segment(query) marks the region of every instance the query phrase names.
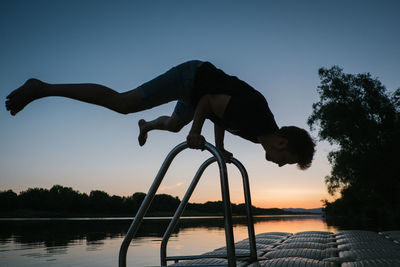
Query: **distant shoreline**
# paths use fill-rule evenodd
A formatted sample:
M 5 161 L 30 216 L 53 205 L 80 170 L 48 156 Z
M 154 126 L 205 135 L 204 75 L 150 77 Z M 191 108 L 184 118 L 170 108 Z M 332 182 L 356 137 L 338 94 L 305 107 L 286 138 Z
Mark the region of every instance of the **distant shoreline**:
M 100 217 L 0 217 L 0 221 L 61 221 L 65 220 L 74 221 L 82 221 L 89 220 L 87 221 L 104 220 L 110 220 L 108 221 L 117 220 L 133 220 L 135 216 L 111 216 L 109 217 L 105 216 Z M 323 215 L 315 213 L 313 214 L 290 214 L 284 215 L 257 215 L 252 217 L 257 218 L 269 218 L 280 217 L 278 218 L 287 217 L 319 217 Z M 202 216 L 183 216 L 179 218 L 185 220 L 208 219 L 223 219 L 224 217 L 219 215 L 211 216 L 204 215 Z M 143 220 L 168 220 L 172 219 L 172 216 L 145 216 Z M 246 215 L 233 215 L 232 218 L 246 218 Z
M 97 219 L 129 219 L 129 218 L 133 219 L 136 215 L 120 214 L 72 214 L 56 213 L 40 212 L 31 211 L 25 212 L 0 213 L 0 219 L 46 219 L 44 218 L 53 219 Z M 287 216 L 302 216 L 300 215 L 309 216 L 322 216 L 322 213 L 308 213 L 284 212 L 286 213 L 274 214 L 253 214 L 253 217 L 269 217 L 280 216 L 278 217 Z M 205 214 L 188 212 L 181 217 L 182 218 L 223 218 L 223 213 L 213 213 Z M 148 219 L 161 218 L 173 218 L 173 213 L 154 212 L 144 216 Z M 238 218 L 247 216 L 244 214 L 232 214 L 232 216 Z

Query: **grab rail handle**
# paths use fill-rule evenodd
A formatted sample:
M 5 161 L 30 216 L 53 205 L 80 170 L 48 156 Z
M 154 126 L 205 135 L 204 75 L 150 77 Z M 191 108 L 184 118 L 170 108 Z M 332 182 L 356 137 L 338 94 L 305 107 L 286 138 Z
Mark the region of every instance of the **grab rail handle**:
M 160 252 L 161 258 L 161 266 L 167 266 L 167 260 L 175 260 L 179 257 L 167 257 L 167 244 L 170 237 L 173 231 L 178 223 L 180 218 L 183 213 L 192 194 L 205 169 L 217 160 L 215 157 L 211 157 L 204 162 L 199 168 L 194 177 L 184 196 L 164 234 L 161 244 Z M 243 255 L 244 258 L 250 256 L 250 262 L 253 262 L 257 260 L 257 255 L 255 237 L 253 218 L 251 208 L 252 207 L 251 202 L 249 181 L 247 172 L 244 166 L 236 159 L 232 157 L 230 160 L 239 170 L 242 176 L 247 219 L 248 231 L 249 239 L 250 255 Z M 187 256 L 182 258 L 188 259 L 195 258 L 197 259 L 210 257 L 212 256 L 205 256 L 197 255 L 195 256 Z
M 126 256 L 129 245 L 132 239 L 136 234 L 139 227 L 160 185 L 172 161 L 178 153 L 187 148 L 188 148 L 187 142 L 182 142 L 170 151 L 163 163 L 158 173 L 140 207 L 120 247 L 119 256 L 119 267 L 126 267 Z M 236 258 L 234 244 L 232 222 L 232 216 L 228 182 L 227 175 L 227 170 L 225 162 L 219 151 L 212 145 L 205 141 L 204 148 L 207 150 L 217 159 L 220 174 L 222 198 L 223 202 L 224 216 L 225 234 L 228 259 L 228 266 L 232 267 L 236 266 Z

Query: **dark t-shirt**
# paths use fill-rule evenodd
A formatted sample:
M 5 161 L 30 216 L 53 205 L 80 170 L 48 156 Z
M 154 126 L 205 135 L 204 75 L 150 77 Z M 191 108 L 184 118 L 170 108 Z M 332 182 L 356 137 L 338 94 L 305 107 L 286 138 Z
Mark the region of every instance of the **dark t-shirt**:
M 276 123 L 273 115 L 264 96 L 249 85 L 236 77 L 225 74 L 222 70 L 218 69 L 209 62 L 205 62 L 197 69 L 195 80 L 195 88 L 192 100 L 195 107 L 202 96 L 208 94 L 224 94 L 232 96 L 226 108 L 223 119 L 221 119 L 214 115 L 209 118 L 215 123 L 231 133 L 242 137 L 253 142 L 258 143 L 257 136 L 263 135 L 277 131 L 278 127 Z

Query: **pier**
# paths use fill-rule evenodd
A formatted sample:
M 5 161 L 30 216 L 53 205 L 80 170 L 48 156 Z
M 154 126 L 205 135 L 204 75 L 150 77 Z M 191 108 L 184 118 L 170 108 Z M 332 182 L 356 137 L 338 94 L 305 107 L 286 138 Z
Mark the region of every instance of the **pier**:
M 256 235 L 257 258 L 257 262 L 251 262 L 244 260 L 238 260 L 236 265 L 242 267 L 246 266 L 253 267 L 263 266 L 297 267 L 353 267 L 382 266 L 393 267 L 400 266 L 400 231 L 377 232 L 356 230 L 349 230 L 335 233 L 316 231 L 311 231 L 295 233 L 274 232 L 264 233 Z M 226 246 L 207 253 L 199 255 L 199 259 L 185 260 L 183 256 L 179 263 L 171 264 L 171 266 L 228 266 L 228 261 L 222 257 L 226 257 Z M 249 241 L 246 239 L 235 243 L 235 251 L 237 256 L 242 255 L 248 255 L 250 251 L 249 245 Z

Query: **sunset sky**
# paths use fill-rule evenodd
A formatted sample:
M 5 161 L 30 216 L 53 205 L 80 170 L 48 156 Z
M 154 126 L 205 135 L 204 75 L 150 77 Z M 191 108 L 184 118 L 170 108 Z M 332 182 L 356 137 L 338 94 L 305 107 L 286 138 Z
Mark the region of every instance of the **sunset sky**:
M 306 122 L 318 97 L 316 89 L 319 84 L 318 68 L 339 65 L 348 73 L 370 72 L 392 91 L 400 86 L 400 1 L 139 1 L 27 1 L 2 0 L 0 4 L 0 98 L 3 103 L 0 112 L 0 190 L 11 189 L 18 192 L 34 187 L 49 188 L 57 183 L 88 194 L 92 190 L 102 190 L 112 195 L 128 196 L 135 192 L 147 192 L 165 157 L 172 148 L 186 139 L 190 124 L 179 133 L 151 132 L 146 146 L 140 147 L 137 142 L 139 119 L 153 119 L 158 116 L 171 114 L 175 103 L 171 103 L 143 112 L 127 115 L 121 115 L 104 108 L 63 98 L 45 98 L 31 104 L 13 118 L 3 106 L 6 96 L 30 77 L 36 77 L 50 83 L 100 83 L 121 92 L 135 88 L 176 65 L 191 59 L 209 61 L 229 74 L 237 76 L 261 92 L 266 98 L 279 126 L 295 125 L 309 130 Z M 306 171 L 299 171 L 296 166 L 279 167 L 265 160 L 263 147 L 226 133 L 225 145 L 246 167 L 249 174 L 253 205 L 260 207 L 297 208 L 313 208 L 321 206 L 321 199 L 332 198 L 327 194 L 324 178 L 331 170 L 326 155 L 334 148 L 324 142 L 318 142 L 316 155 L 312 167 Z M 200 164 L 211 155 L 207 152 L 185 150 L 174 161 L 162 184 L 159 192 L 173 195 L 181 198 Z M 217 166 L 210 166 L 190 202 L 216 201 L 221 199 Z M 228 166 L 232 202 L 243 202 L 240 175 L 234 167 Z M 207 120 L 202 133 L 211 144 L 214 140 L 212 124 Z M 312 133 L 317 139 L 317 130 Z

